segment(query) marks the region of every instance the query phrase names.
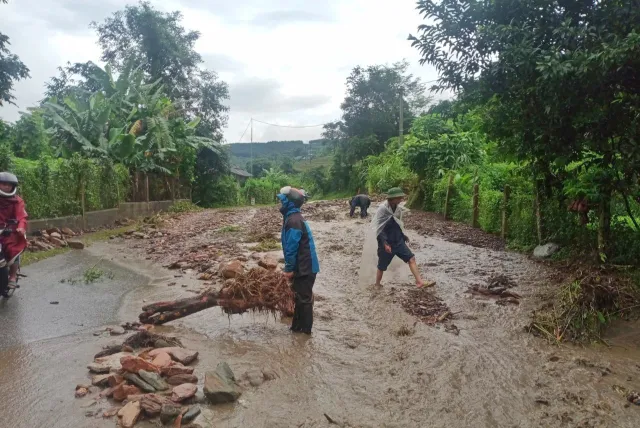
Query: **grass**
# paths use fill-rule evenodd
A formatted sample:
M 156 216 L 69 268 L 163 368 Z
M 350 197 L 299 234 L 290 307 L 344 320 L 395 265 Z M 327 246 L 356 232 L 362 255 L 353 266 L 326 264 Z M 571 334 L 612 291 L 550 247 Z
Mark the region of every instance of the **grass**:
M 251 251 L 262 252 L 266 252 L 281 249 L 281 245 L 280 244 L 277 240 L 273 239 L 264 239 L 258 244 L 250 248 Z
M 192 212 L 201 211 L 204 209 L 190 201 L 177 201 L 171 205 L 168 211 L 171 213 L 179 213 Z
M 332 163 L 332 156 L 322 156 L 309 160 L 303 160 L 294 162 L 294 169 L 301 172 L 305 172 L 313 169 L 319 167 L 329 168 Z
M 222 233 L 229 232 L 238 232 L 242 230 L 243 229 L 239 226 L 235 225 L 227 225 L 217 230 L 220 232 L 224 232 Z
M 56 248 L 49 250 L 36 252 L 32 252 L 28 251 L 21 255 L 20 260 L 20 266 L 24 267 L 37 262 L 68 252 L 71 249 L 67 248 Z

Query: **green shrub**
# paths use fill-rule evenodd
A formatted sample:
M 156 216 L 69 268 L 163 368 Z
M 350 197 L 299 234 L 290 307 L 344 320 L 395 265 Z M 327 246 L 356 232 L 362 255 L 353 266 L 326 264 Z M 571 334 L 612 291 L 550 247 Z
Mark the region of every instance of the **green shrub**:
M 199 206 L 190 201 L 180 200 L 182 201 L 177 201 L 173 203 L 170 207 L 168 211 L 172 213 L 176 213 L 193 212 L 202 210 L 202 207 Z
M 70 159 L 52 159 L 47 157 L 34 161 L 18 158 L 12 158 L 13 167 L 11 169 L 19 179 L 20 183 L 18 192 L 25 201 L 29 217 L 33 219 L 55 217 L 81 214 L 81 181 L 85 182 L 85 210 L 90 211 L 117 207 L 119 203 L 124 201 L 128 192 L 129 180 L 129 173 L 127 168 L 121 165 L 115 165 L 74 156 Z
M 227 175 L 208 180 L 197 182 L 194 188 L 193 198 L 195 203 L 200 206 L 207 208 L 238 205 L 239 201 L 240 187 L 233 176 Z
M 490 233 L 499 234 L 501 230 L 502 209 L 504 196 L 502 192 L 489 189 L 485 191 L 484 187 L 480 187 L 479 192 L 479 224 L 482 229 Z

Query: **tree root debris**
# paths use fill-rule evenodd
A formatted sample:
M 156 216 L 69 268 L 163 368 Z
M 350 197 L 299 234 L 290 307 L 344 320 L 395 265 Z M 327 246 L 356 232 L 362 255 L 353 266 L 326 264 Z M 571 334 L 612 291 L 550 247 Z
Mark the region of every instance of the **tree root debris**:
M 521 296 L 516 293 L 508 290 L 518 285 L 510 278 L 501 274 L 492 276 L 489 278 L 486 285 L 473 285 L 469 287 L 468 292 L 472 294 L 493 297 L 499 297 L 500 299 L 495 303 L 504 306 L 508 304 L 514 304 L 518 305 Z
M 428 324 L 432 325 L 443 322 L 453 315 L 445 303 L 439 298 L 430 292 L 424 289 L 411 289 L 403 296 L 400 302 L 407 313 L 417 317 L 422 321 Z

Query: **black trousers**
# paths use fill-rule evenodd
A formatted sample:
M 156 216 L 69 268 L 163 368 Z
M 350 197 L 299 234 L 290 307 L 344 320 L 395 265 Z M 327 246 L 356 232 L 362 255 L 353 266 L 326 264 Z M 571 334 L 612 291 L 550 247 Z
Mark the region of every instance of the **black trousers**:
M 308 334 L 311 334 L 313 322 L 313 287 L 316 277 L 316 273 L 303 276 L 295 276 L 293 282 L 292 286 L 295 296 L 295 305 L 293 319 L 291 329 L 294 332 L 300 332 Z
M 367 213 L 368 206 L 361 206 L 360 209 L 361 210 L 360 213 L 361 218 L 363 218 L 367 217 L 368 214 Z M 357 205 L 352 204 L 351 207 L 350 213 L 350 217 L 353 217 Z

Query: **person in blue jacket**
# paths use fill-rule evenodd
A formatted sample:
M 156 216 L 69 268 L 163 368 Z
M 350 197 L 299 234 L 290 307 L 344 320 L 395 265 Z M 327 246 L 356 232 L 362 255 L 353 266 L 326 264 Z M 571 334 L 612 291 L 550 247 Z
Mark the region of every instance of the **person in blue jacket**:
M 278 198 L 282 205 L 280 211 L 283 216 L 283 223 L 281 235 L 282 246 L 285 260 L 284 273 L 292 282 L 292 288 L 295 294 L 295 306 L 291 331 L 311 334 L 313 322 L 313 287 L 319 268 L 319 263 L 311 230 L 301 213 L 300 208 L 305 200 L 305 195 L 297 189 L 288 186 L 282 188 Z

